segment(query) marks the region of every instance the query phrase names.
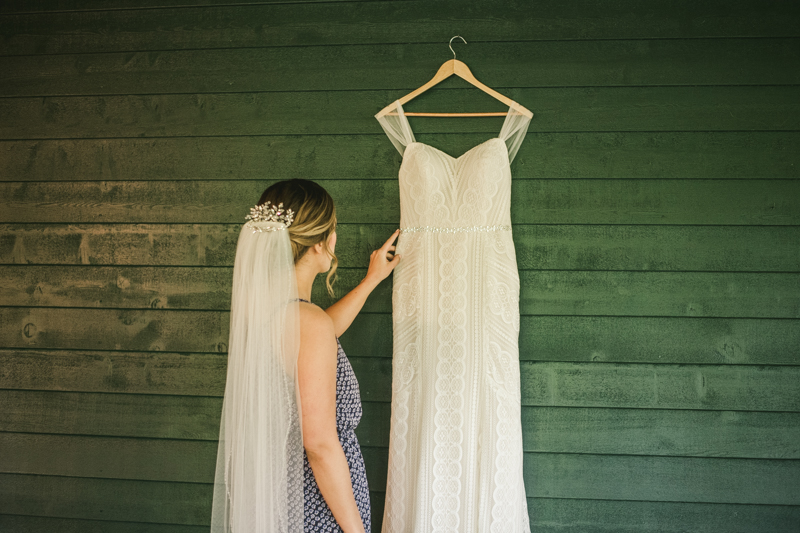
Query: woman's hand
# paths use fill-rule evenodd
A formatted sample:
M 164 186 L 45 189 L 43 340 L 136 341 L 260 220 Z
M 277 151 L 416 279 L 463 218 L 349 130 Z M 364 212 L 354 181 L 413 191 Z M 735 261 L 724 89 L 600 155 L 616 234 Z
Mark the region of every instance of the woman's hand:
M 370 257 L 370 262 L 365 280 L 371 280 L 376 284 L 385 279 L 390 274 L 400 261 L 401 256 L 394 253 L 396 248 L 393 244 L 401 231 L 398 228 L 383 245 L 380 249 L 373 251 Z
M 386 278 L 400 261 L 400 255 L 394 254 L 395 248 L 392 243 L 397 239 L 400 230 L 396 230 L 381 248 L 371 253 L 369 268 L 366 276 L 353 290 L 329 307 L 325 311 L 333 321 L 336 337 L 341 336 L 349 327 L 362 308 L 369 294 L 377 287 L 380 282 Z

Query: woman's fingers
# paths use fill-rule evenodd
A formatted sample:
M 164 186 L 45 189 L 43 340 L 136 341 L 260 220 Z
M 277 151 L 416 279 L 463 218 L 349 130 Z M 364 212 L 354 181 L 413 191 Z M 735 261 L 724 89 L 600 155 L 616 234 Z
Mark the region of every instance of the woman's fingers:
M 395 253 L 397 248 L 393 243 L 398 237 L 400 230 L 396 230 L 386 242 L 382 245 L 380 249 L 373 251 L 370 256 L 370 263 L 368 269 L 368 276 L 374 277 L 380 281 L 384 279 L 390 274 L 401 258 L 400 254 Z
M 401 230 L 397 229 L 384 244 L 381 248 L 384 249 L 388 249 L 389 246 L 396 240 L 398 235 L 400 231 Z

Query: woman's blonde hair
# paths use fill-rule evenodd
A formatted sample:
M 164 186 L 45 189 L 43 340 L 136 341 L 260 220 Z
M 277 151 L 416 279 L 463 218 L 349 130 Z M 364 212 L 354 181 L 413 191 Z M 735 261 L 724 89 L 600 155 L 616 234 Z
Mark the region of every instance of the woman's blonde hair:
M 331 267 L 326 278 L 326 285 L 329 295 L 334 296 L 333 285 L 336 280 L 336 272 L 338 265 L 338 259 L 328 245 L 328 239 L 336 228 L 336 214 L 333 199 L 323 187 L 309 180 L 299 179 L 292 179 L 278 182 L 267 188 L 262 195 L 259 201 L 259 205 L 269 201 L 273 204 L 283 203 L 284 208 L 294 210 L 294 220 L 288 229 L 295 265 L 304 256 L 308 249 L 321 242 L 325 251 L 332 257 Z

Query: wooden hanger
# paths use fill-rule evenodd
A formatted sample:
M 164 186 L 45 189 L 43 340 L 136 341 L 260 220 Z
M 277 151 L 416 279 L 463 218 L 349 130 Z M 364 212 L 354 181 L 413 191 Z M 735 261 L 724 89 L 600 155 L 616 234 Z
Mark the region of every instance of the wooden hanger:
M 445 62 L 430 81 L 412 92 L 404 96 L 397 101 L 401 106 L 452 75 L 456 75 L 498 100 L 511 107 L 529 118 L 533 116 L 532 112 L 477 80 L 465 63 L 456 59 L 456 55 L 452 47 L 452 41 L 456 38 L 461 38 L 466 45 L 465 39 L 460 36 L 454 36 L 450 41 L 449 47 L 455 58 Z M 405 112 L 405 116 L 444 117 L 477 117 L 506 116 L 508 112 L 464 113 Z M 395 101 L 380 111 L 375 118 L 379 118 L 386 115 L 397 115 Z

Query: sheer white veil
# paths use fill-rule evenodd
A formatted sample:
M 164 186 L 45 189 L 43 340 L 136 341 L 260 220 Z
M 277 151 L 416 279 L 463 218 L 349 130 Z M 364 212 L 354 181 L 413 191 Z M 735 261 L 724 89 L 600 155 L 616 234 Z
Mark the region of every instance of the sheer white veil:
M 299 533 L 303 531 L 303 451 L 296 369 L 299 346 L 298 298 L 292 250 L 285 223 L 271 221 L 250 221 L 243 226 L 239 237 L 234 266 L 227 376 L 222 412 L 214 489 L 211 533 Z

